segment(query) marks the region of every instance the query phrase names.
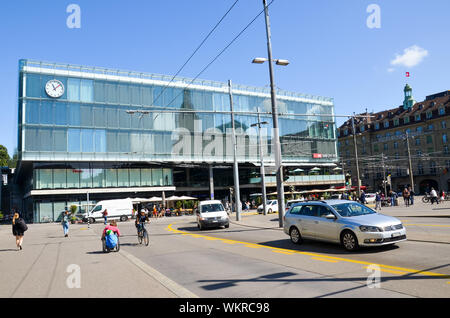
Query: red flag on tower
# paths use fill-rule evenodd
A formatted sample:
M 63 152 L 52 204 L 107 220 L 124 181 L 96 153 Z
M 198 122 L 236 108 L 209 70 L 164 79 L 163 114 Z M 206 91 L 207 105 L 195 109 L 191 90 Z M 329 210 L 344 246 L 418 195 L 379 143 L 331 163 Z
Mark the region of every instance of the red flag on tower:
M 406 77 L 410 77 L 410 72 L 406 72 Z

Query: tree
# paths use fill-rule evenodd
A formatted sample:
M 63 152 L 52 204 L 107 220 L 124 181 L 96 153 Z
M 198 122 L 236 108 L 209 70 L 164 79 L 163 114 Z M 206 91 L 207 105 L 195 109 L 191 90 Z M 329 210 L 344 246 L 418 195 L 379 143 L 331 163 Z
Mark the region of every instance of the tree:
M 8 153 L 8 151 L 6 147 L 2 145 L 0 145 L 0 166 L 3 167 L 9 166 L 9 164 L 11 159 Z

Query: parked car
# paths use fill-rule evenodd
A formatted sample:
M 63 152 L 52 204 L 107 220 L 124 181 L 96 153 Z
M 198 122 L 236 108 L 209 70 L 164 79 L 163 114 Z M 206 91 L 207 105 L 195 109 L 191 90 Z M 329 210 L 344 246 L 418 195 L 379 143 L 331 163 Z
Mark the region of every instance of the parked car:
M 278 211 L 278 207 L 277 200 L 268 200 L 266 204 L 266 213 L 277 213 Z M 263 204 L 259 205 L 257 211 L 260 215 L 261 214 L 263 213 Z
M 220 200 L 208 200 L 206 201 L 201 201 L 196 211 L 197 219 L 197 224 L 199 229 L 202 230 L 209 227 L 219 227 L 224 226 L 225 228 L 229 228 L 229 216 Z
M 303 239 L 310 239 L 336 243 L 341 244 L 347 251 L 353 251 L 357 249 L 361 246 L 378 246 L 397 243 L 406 240 L 406 230 L 402 224 L 397 218 L 381 214 L 355 201 L 341 200 L 326 200 L 324 201 L 307 202 L 294 204 L 286 214 L 284 218 L 284 232 L 289 235 L 292 242 L 298 244 L 302 243 Z
M 371 193 L 367 193 L 365 199 L 366 199 L 366 203 L 372 204 L 370 203 L 375 203 L 376 195 L 377 194 Z
M 291 206 L 295 203 L 303 202 L 306 200 L 303 198 L 300 199 L 292 200 L 287 201 L 286 205 L 285 209 L 286 207 L 286 211 L 288 211 Z
M 83 220 L 87 222 L 88 218 L 90 223 L 95 223 L 96 220 L 103 220 L 103 212 L 106 208 L 108 213 L 107 218 L 109 220 L 115 220 L 126 221 L 127 219 L 132 217 L 133 209 L 132 199 L 126 198 L 128 199 L 104 200 L 98 202 L 90 212 L 83 215 Z

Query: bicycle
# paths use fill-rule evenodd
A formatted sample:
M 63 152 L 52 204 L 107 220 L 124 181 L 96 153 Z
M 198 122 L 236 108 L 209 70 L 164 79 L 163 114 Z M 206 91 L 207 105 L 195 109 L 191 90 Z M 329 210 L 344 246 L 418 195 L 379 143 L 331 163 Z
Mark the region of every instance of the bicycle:
M 148 233 L 144 225 L 141 225 L 143 226 L 138 227 L 138 240 L 139 244 L 140 244 L 144 243 L 146 247 L 147 246 L 149 245 L 149 240 Z

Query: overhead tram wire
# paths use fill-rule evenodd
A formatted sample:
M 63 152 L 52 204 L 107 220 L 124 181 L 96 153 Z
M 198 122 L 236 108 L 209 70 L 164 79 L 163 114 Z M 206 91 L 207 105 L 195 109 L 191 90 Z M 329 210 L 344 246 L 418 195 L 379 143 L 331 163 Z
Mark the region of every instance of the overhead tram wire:
M 234 7 L 236 5 L 239 0 L 236 0 L 233 4 L 228 10 L 216 24 L 213 28 L 208 34 L 185 62 L 178 70 L 176 73 L 169 82 L 161 91 L 154 101 L 154 103 L 156 102 L 163 93 L 174 80 L 176 77 L 184 68 L 203 45 L 220 24 Z
M 258 13 L 239 33 L 229 42 L 229 44 L 224 47 L 203 69 L 187 84 L 179 94 L 174 97 L 165 107 L 169 107 L 183 92 L 183 90 L 187 88 L 202 74 L 224 53 L 248 28 L 254 23 L 259 16 L 265 12 L 264 8 L 263 10 Z M 275 0 L 272 0 L 267 6 L 267 8 L 272 4 Z

